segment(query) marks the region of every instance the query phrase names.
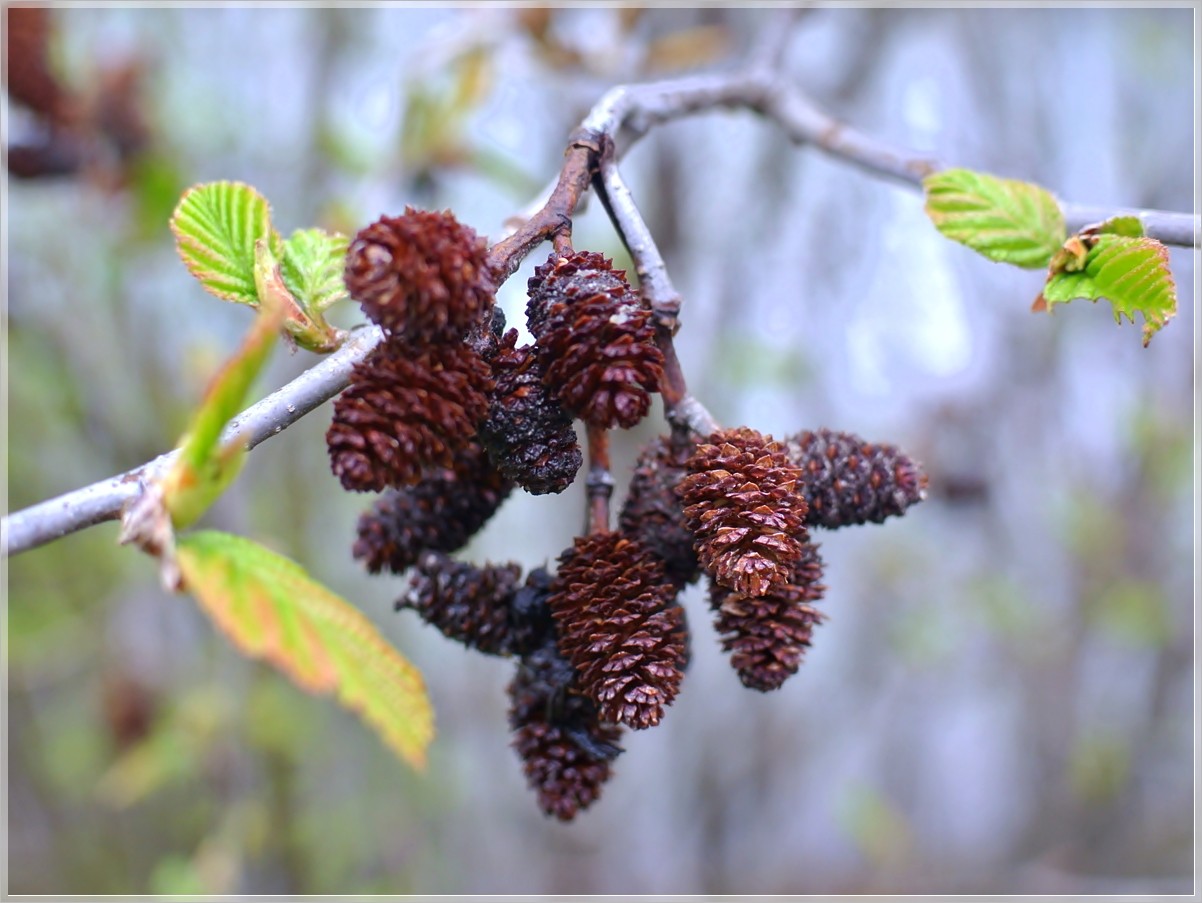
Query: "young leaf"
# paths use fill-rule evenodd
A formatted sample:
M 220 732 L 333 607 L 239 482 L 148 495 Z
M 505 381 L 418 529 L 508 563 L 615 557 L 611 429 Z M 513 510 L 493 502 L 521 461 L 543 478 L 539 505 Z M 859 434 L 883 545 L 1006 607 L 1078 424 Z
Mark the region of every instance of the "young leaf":
M 284 244 L 281 270 L 284 281 L 301 307 L 311 314 L 321 314 L 333 304 L 348 297 L 343 277 L 348 240 L 346 236 L 315 228 L 294 231 Z
M 1103 297 L 1111 302 L 1116 322 L 1121 322 L 1123 314 L 1133 322 L 1136 311 L 1143 313 L 1143 345 L 1147 346 L 1153 335 L 1175 315 L 1177 307 L 1175 284 L 1168 265 L 1168 252 L 1164 245 L 1152 239 L 1131 237 L 1122 234 L 1104 233 L 1087 239 L 1088 250 L 1079 269 L 1071 271 L 1052 270 L 1037 305 L 1049 310 L 1057 304 L 1080 298 L 1095 301 Z
M 245 654 L 270 662 L 308 692 L 337 694 L 338 701 L 366 721 L 392 750 L 413 767 L 422 767 L 433 735 L 433 715 L 420 673 L 382 637 L 360 611 L 315 581 L 299 565 L 243 537 L 212 531 L 197 531 L 177 539 L 177 554 L 186 590 L 192 594 L 215 623 Z
M 993 260 L 1030 268 L 1044 267 L 1065 241 L 1065 226 L 1062 212 L 1054 197 L 1040 186 L 1020 181 L 999 178 L 965 169 L 950 169 L 931 174 L 923 180 L 926 197 L 926 211 L 938 230 L 947 237 L 963 244 Z
M 1089 235 L 1111 234 L 1136 238 L 1144 237 L 1143 223 L 1136 216 L 1122 215 L 1110 218 L 1101 223 L 1082 230 L 1082 234 Z
M 163 502 L 177 530 L 195 522 L 232 481 L 240 468 L 246 450 L 241 442 L 233 442 L 223 449 L 218 448 L 221 433 L 228 421 L 243 408 L 251 385 L 265 363 L 285 313 L 282 305 L 273 301 L 263 307 L 239 349 L 223 366 L 209 384 L 205 396 L 180 444 L 180 453 L 161 483 Z
M 267 241 L 258 241 L 255 247 L 255 284 L 260 299 L 265 302 L 270 299 L 279 303 L 286 311 L 283 324 L 286 333 L 296 344 L 309 350 L 321 353 L 328 353 L 336 349 L 340 343 L 341 334 L 327 324 L 319 309 L 310 308 L 299 299 L 285 277 L 283 268 Z M 323 279 L 323 274 L 301 270 L 293 266 L 293 275 L 309 276 L 317 280 Z M 305 286 L 302 280 L 301 289 L 308 289 L 312 286 Z
M 215 182 L 195 186 L 185 192 L 171 217 L 170 226 L 176 238 L 178 252 L 186 266 L 207 291 L 223 299 L 255 306 L 259 303 L 254 277 L 255 242 L 270 241 L 274 250 L 280 247 L 280 239 L 271 227 L 269 203 L 249 185 L 233 182 Z

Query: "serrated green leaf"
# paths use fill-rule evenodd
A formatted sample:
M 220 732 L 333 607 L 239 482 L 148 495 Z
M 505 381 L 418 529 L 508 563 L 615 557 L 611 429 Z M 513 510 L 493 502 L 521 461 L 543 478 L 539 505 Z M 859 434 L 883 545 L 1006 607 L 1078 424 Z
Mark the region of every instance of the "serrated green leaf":
M 297 345 L 319 353 L 329 353 L 339 346 L 342 335 L 326 322 L 320 310 L 308 308 L 302 304 L 286 282 L 281 265 L 266 241 L 256 242 L 255 273 L 256 290 L 263 301 L 270 299 L 286 309 L 283 324 L 285 332 Z
M 235 478 L 244 459 L 245 447 L 242 442 L 233 442 L 219 449 L 220 436 L 227 423 L 243 409 L 251 385 L 263 367 L 272 348 L 285 312 L 281 305 L 273 301 L 263 307 L 239 349 L 212 379 L 187 431 L 180 441 L 180 453 L 161 482 L 163 502 L 175 528 L 179 529 L 195 522 Z
M 255 242 L 268 240 L 278 255 L 282 242 L 271 226 L 269 203 L 254 188 L 239 182 L 215 182 L 194 186 L 185 192 L 171 217 L 170 226 L 176 238 L 178 252 L 185 265 L 207 291 L 223 299 L 255 306 L 259 303 L 254 277 Z
M 345 235 L 330 233 L 318 228 L 296 230 L 284 244 L 281 271 L 284 282 L 303 309 L 311 314 L 321 314 L 335 303 L 348 297 L 343 276 L 348 239 Z
M 948 169 L 927 176 L 923 181 L 926 198 L 926 212 L 939 231 L 947 237 L 963 244 L 993 260 L 1030 268 L 1044 267 L 1065 241 L 1065 226 L 1062 212 L 1054 197 L 1040 186 L 1016 180 L 1004 179 L 966 169 Z
M 400 655 L 356 608 L 314 580 L 299 565 L 243 537 L 212 531 L 198 531 L 179 538 L 176 552 L 186 588 L 220 629 L 246 654 L 271 663 L 308 692 L 336 694 L 338 701 L 361 717 L 395 753 L 414 767 L 422 767 L 433 735 L 433 715 L 422 678 L 413 665 Z
M 1142 222 L 1135 216 L 1124 215 L 1110 218 L 1101 223 L 1083 230 L 1083 234 L 1111 234 L 1136 238 L 1143 237 L 1145 233 Z
M 1075 272 L 1051 272 L 1040 299 L 1049 311 L 1057 304 L 1080 298 L 1094 301 L 1104 298 L 1111 302 L 1116 322 L 1121 322 L 1124 315 L 1134 323 L 1136 311 L 1143 314 L 1143 344 L 1147 346 L 1153 335 L 1175 315 L 1177 307 L 1175 284 L 1169 268 L 1167 247 L 1150 238 L 1136 238 L 1115 234 L 1101 234 L 1095 238 L 1085 257 L 1082 268 Z

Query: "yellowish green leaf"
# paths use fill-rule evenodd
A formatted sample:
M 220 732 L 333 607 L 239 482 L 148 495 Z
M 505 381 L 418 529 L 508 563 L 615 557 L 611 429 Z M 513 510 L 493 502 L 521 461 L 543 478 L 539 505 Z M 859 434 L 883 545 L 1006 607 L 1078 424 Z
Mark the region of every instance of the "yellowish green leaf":
M 207 291 L 223 299 L 255 306 L 259 303 L 254 277 L 255 245 L 257 241 L 268 241 L 278 255 L 282 242 L 271 226 L 269 203 L 253 187 L 237 182 L 214 182 L 194 186 L 184 193 L 171 217 L 170 226 L 176 238 L 178 252 L 185 265 Z
M 344 280 L 345 258 L 349 240 L 345 235 L 330 233 L 318 228 L 295 230 L 285 243 L 281 265 L 282 279 L 303 309 L 311 314 L 320 314 L 335 303 L 348 297 Z
M 973 249 L 992 260 L 1030 268 L 1046 267 L 1065 241 L 1065 226 L 1062 212 L 1055 198 L 1040 186 L 1016 180 L 1004 179 L 966 169 L 948 169 L 927 176 L 923 181 L 928 216 L 942 234 Z
M 300 301 L 285 278 L 283 268 L 267 241 L 256 242 L 255 271 L 256 288 L 260 298 L 281 305 L 285 311 L 283 325 L 286 335 L 298 345 L 312 351 L 327 353 L 336 349 L 340 342 L 340 334 L 327 324 L 320 310 L 309 308 Z M 294 270 L 294 275 L 303 275 L 303 271 Z
M 1169 266 L 1168 252 L 1164 245 L 1154 239 L 1111 233 L 1083 236 L 1084 257 L 1075 254 L 1068 264 L 1058 257 L 1054 260 L 1041 296 L 1036 302 L 1036 309 L 1052 309 L 1055 305 L 1079 298 L 1094 301 L 1104 298 L 1110 301 L 1116 322 L 1121 322 L 1124 315 L 1133 323 L 1137 312 L 1143 315 L 1143 345 L 1147 345 L 1154 334 L 1175 315 L 1177 308 L 1175 284 Z
M 245 405 L 250 387 L 265 363 L 273 345 L 284 314 L 283 307 L 273 300 L 261 310 L 238 351 L 226 362 L 210 383 L 204 398 L 180 444 L 180 453 L 160 484 L 164 503 L 177 530 L 195 522 L 233 480 L 241 466 L 245 451 L 245 444 L 237 440 L 219 449 L 220 437 L 226 425 Z
M 422 767 L 433 735 L 433 715 L 420 673 L 390 645 L 358 610 L 310 577 L 299 565 L 243 537 L 212 531 L 198 531 L 177 539 L 177 557 L 186 588 L 220 629 L 245 653 L 273 664 L 305 691 L 335 695 L 341 704 L 358 714 L 398 756 L 415 767 Z
M 1099 224 L 1082 230 L 1082 234 L 1111 234 L 1135 238 L 1143 237 L 1145 233 L 1142 223 L 1137 216 L 1123 215 L 1113 217 Z

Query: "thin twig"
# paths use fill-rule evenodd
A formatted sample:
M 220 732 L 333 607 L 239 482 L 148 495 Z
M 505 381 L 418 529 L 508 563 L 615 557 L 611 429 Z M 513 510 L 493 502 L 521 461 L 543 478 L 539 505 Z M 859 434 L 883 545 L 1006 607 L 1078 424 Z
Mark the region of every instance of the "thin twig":
M 565 161 L 555 188 L 550 193 L 543 205 L 511 234 L 493 245 L 489 252 L 489 262 L 500 283 L 514 273 L 528 254 L 540 244 L 566 230 L 570 234 L 571 220 L 581 197 L 588 186 L 595 168 L 595 161 L 599 148 L 590 136 L 578 132 L 571 140 L 565 152 Z
M 597 194 L 633 260 L 640 283 L 640 291 L 655 316 L 657 345 L 664 356 L 664 374 L 659 388 L 667 419 L 676 434 L 696 433 L 704 437 L 716 432 L 718 424 L 706 408 L 689 393 L 686 379 L 675 351 L 674 337 L 679 325 L 681 299 L 672 282 L 658 247 L 621 175 L 610 143 L 606 143 L 601 155 L 596 183 Z
M 674 335 L 678 330 L 677 318 L 681 307 L 681 297 L 673 285 L 658 247 L 618 169 L 611 138 L 604 139 L 595 186 L 598 195 L 635 264 L 641 291 L 657 319 Z

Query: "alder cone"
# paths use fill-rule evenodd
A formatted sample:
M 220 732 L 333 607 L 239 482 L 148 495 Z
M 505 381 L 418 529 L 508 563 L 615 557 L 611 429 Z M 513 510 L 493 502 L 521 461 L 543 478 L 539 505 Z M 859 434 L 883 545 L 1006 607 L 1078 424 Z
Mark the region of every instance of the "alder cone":
M 686 464 L 689 473 L 677 487 L 687 525 L 693 535 L 700 562 L 716 583 L 749 597 L 761 597 L 788 584 L 792 564 L 800 558 L 809 535 L 805 525 L 807 504 L 800 487 L 801 469 L 789 461 L 781 444 L 746 427 L 718 431 L 698 446 Z
M 472 444 L 457 452 L 451 467 L 431 469 L 417 485 L 387 491 L 359 518 L 357 539 L 353 548 L 353 557 L 363 562 L 370 573 L 377 573 L 383 570 L 400 573 L 412 566 L 425 551 L 450 553 L 462 548 L 489 520 L 512 490 L 512 485 L 501 476 L 480 446 Z
M 513 329 L 504 334 L 489 355 L 495 386 L 491 394 L 489 412 L 480 428 L 480 440 L 505 476 L 530 493 L 536 495 L 561 492 L 572 483 L 583 462 L 583 457 L 571 418 L 543 383 L 543 369 L 533 346 L 517 347 L 518 331 Z
M 596 705 L 572 690 L 575 672 L 551 641 L 523 658 L 508 689 L 511 702 L 508 719 L 513 735 L 513 745 L 521 760 L 528 785 L 536 792 L 538 803 L 543 812 L 565 822 L 569 821 L 599 798 L 604 784 L 612 775 L 611 761 L 622 751 L 617 745 L 621 728 L 599 721 Z
M 420 211 L 408 206 L 402 217 L 385 216 L 358 232 L 351 242 L 346 255 L 345 280 L 348 293 L 360 304 L 366 316 L 387 332 L 410 341 L 451 341 L 461 339 L 493 304 L 496 286 L 487 259 L 487 243 L 473 229 L 458 222 L 450 212 Z
M 616 532 L 607 532 L 575 539 L 573 547 L 562 554 L 548 603 L 557 626 L 559 648 L 578 673 L 580 690 L 597 704 L 601 720 L 621 722 L 638 729 L 654 726 L 662 719 L 663 708 L 675 700 L 687 658 L 686 633 L 682 607 L 674 605 L 677 589 L 667 576 L 662 563 L 640 543 Z
M 521 582 L 521 567 L 513 563 L 480 567 L 456 561 L 440 553 L 426 552 L 418 559 L 407 593 L 396 602 L 395 609 L 410 608 L 446 636 L 487 654 L 505 656 L 512 655 L 514 640 L 512 602 Z
M 806 649 L 810 646 L 814 627 L 822 622 L 824 616 L 811 605 L 822 598 L 826 588 L 821 584 L 823 565 L 816 545 L 806 542 L 801 557 L 794 565 L 788 583 L 774 589 L 764 596 L 754 598 L 741 596 L 718 584 L 711 584 L 710 603 L 715 615 L 715 628 L 722 637 L 722 648 L 731 654 L 730 661 L 745 687 L 764 692 L 780 688 L 787 679 L 798 671 Z
M 417 483 L 430 467 L 451 467 L 455 452 L 471 441 L 488 409 L 488 393 L 492 385 L 489 369 L 477 352 L 463 343 L 437 344 L 418 350 L 390 340 L 382 343 L 352 370 L 350 386 L 335 400 L 333 420 L 326 436 L 332 471 L 349 491 L 374 491 Z
M 663 356 L 655 342 L 655 328 L 649 309 L 627 283 L 624 271 L 612 269 L 612 261 L 595 252 L 577 252 L 565 257 L 551 256 L 548 262 L 537 268 L 529 282 L 528 321 L 544 371 L 544 381 L 570 413 L 597 428 L 632 427 L 648 414 L 651 393 L 657 391 L 663 372 Z
M 803 470 L 803 491 L 808 503 L 807 523 L 831 529 L 870 522 L 881 523 L 888 517 L 902 515 L 908 507 L 924 498 L 928 478 L 918 465 L 892 445 L 870 443 L 851 433 L 820 429 L 816 431 L 803 431 L 785 440 L 788 457 Z
M 685 461 L 689 455 L 675 451 L 668 437 L 660 437 L 648 444 L 641 452 L 634 469 L 627 495 L 619 516 L 619 527 L 622 533 L 639 541 L 663 562 L 669 578 L 680 588 L 696 581 L 701 575 L 700 564 L 694 546 L 694 536 L 687 526 L 676 488 L 687 473 Z

